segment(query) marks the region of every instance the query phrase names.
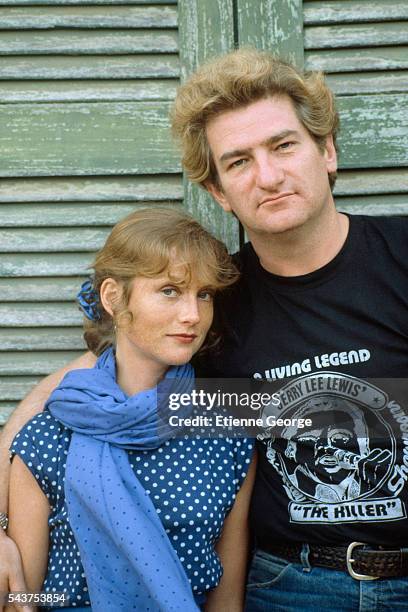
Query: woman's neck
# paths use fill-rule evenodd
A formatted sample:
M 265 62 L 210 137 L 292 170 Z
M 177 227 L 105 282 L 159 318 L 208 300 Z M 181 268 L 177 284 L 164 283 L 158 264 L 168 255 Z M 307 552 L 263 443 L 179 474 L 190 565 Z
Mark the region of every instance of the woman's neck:
M 138 355 L 118 339 L 118 343 L 116 349 L 116 361 L 117 383 L 129 397 L 144 390 L 156 387 L 165 374 L 168 368 L 164 365 L 152 361 L 142 355 Z

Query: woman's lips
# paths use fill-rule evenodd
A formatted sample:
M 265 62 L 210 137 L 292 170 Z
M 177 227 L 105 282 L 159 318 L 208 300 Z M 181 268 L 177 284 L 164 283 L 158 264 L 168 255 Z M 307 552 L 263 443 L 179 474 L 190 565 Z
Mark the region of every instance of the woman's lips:
M 198 335 L 192 334 L 170 334 L 167 336 L 174 338 L 180 342 L 183 343 L 188 344 L 193 342 L 197 336 Z

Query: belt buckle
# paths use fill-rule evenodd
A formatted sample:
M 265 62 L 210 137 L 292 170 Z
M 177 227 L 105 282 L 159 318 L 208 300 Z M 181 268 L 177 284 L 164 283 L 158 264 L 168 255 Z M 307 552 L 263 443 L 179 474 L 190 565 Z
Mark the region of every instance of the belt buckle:
M 362 581 L 366 581 L 375 580 L 379 578 L 379 577 L 356 573 L 352 568 L 352 564 L 355 560 L 351 556 L 354 549 L 359 546 L 363 546 L 366 544 L 359 542 L 353 542 L 347 547 L 346 559 L 347 569 L 351 577 L 357 580 Z

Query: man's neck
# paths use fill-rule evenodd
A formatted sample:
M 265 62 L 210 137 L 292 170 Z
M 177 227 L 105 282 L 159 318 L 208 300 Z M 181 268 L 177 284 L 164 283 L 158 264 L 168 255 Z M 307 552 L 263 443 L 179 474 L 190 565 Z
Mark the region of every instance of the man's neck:
M 262 267 L 269 272 L 281 276 L 291 277 L 304 275 L 312 272 L 326 265 L 338 254 L 344 244 L 348 234 L 349 224 L 349 218 L 332 208 L 325 217 L 318 222 L 309 224 L 284 233 L 263 235 L 249 235 L 252 245 L 260 260 Z

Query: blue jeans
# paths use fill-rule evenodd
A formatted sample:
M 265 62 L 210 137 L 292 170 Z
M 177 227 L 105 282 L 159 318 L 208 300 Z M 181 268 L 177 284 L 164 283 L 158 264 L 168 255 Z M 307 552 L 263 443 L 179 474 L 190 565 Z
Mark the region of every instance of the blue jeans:
M 83 606 L 85 607 L 60 607 L 48 608 L 40 607 L 39 609 L 40 611 L 55 612 L 61 611 L 64 612 L 92 612 L 91 607 L 87 606 Z
M 246 606 L 246 612 L 396 612 L 408 611 L 408 577 L 365 581 L 355 580 L 345 572 L 317 567 L 310 567 L 306 552 L 301 563 L 293 563 L 260 550 L 257 550 L 253 559 L 248 578 Z

